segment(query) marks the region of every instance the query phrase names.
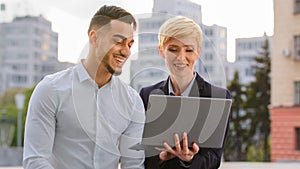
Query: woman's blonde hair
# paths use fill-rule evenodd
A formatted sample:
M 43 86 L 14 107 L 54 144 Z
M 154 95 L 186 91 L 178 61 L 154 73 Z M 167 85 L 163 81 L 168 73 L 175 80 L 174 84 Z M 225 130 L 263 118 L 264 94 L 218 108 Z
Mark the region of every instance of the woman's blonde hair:
M 180 16 L 176 16 L 176 17 L 171 18 L 164 22 L 161 26 L 159 30 L 158 38 L 159 42 L 159 46 L 164 47 L 165 43 L 171 38 L 177 38 L 175 39 L 182 38 L 195 38 L 197 42 L 199 48 L 201 51 L 202 45 L 202 31 L 199 25 L 197 24 L 192 20 L 188 18 Z

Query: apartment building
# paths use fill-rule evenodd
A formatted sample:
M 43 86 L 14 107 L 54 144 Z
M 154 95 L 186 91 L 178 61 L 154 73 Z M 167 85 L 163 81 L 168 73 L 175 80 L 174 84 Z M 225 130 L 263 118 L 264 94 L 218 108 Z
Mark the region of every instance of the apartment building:
M 281 161 L 300 161 L 300 0 L 274 0 L 274 34 L 272 42 L 272 55 L 271 70 L 272 74 L 271 83 L 271 103 L 270 107 L 271 121 L 271 160 L 276 162 Z
M 42 79 L 46 75 L 63 69 L 72 65 L 69 63 L 62 63 L 58 61 L 58 34 L 52 30 L 50 21 L 46 20 L 43 16 L 23 16 L 14 18 L 11 22 L 0 23 L 0 89 L 0 94 L 3 94 L 7 89 L 27 88 L 31 87 Z
M 254 59 L 256 57 L 260 56 L 260 52 L 262 52 L 262 48 L 265 43 L 266 39 L 268 41 L 269 45 L 269 51 L 271 51 L 271 37 L 270 37 L 266 35 L 259 37 L 239 38 L 235 40 L 235 53 L 236 57 L 235 62 L 228 64 L 228 79 L 229 81 L 233 79 L 234 74 L 235 70 L 239 72 L 239 79 L 241 84 L 247 85 L 254 81 L 255 81 L 255 70 L 254 66 L 257 64 Z

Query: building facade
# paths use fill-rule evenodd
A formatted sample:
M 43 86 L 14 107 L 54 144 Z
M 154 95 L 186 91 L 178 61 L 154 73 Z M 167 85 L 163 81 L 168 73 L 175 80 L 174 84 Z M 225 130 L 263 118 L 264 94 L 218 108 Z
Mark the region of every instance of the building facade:
M 202 17 L 201 6 L 187 0 L 166 0 L 162 1 L 158 0 L 154 0 L 154 3 L 151 17 L 139 19 L 138 30 L 139 38 L 138 51 L 138 59 L 131 62 L 130 79 L 130 85 L 138 91 L 143 87 L 153 84 L 166 78 L 168 74 L 168 71 L 164 63 L 164 60 L 159 56 L 158 49 L 158 31 L 160 26 L 169 18 L 176 16 L 184 16 L 193 19 L 202 28 L 203 34 L 203 38 L 201 55 L 195 66 L 195 71 L 199 72 L 205 79 L 214 84 L 225 87 L 226 85 L 226 77 L 223 64 L 227 51 L 227 29 L 218 25 L 208 26 L 202 24 Z M 172 6 L 172 8 L 168 7 Z
M 229 81 L 233 79 L 234 74 L 235 70 L 239 72 L 239 79 L 241 84 L 246 85 L 250 84 L 251 82 L 255 81 L 255 70 L 254 66 L 257 64 L 254 59 L 255 57 L 260 56 L 260 53 L 265 42 L 267 40 L 269 44 L 269 51 L 271 51 L 271 38 L 265 35 L 260 37 L 243 38 L 239 38 L 235 40 L 235 53 L 236 57 L 235 62 L 229 64 L 228 67 L 228 79 Z
M 222 26 L 214 25 L 209 26 L 202 24 L 199 25 L 201 26 L 203 33 L 202 48 L 200 57 L 197 62 L 195 66 L 195 71 L 199 72 L 201 75 L 203 77 L 208 81 L 215 85 L 223 87 L 227 87 L 227 83 L 226 79 L 227 75 L 225 69 L 227 62 L 227 28 Z
M 58 62 L 58 34 L 52 31 L 51 23 L 42 16 L 25 16 L 23 17 L 16 17 L 12 22 L 0 23 L 0 69 L 0 94 L 3 94 L 6 90 L 10 89 L 27 88 L 31 87 L 42 79 L 46 75 L 63 69 L 73 64 Z
M 272 74 L 271 83 L 271 103 L 270 107 L 271 119 L 271 161 L 300 161 L 300 0 L 274 0 L 274 34 L 272 42 L 272 55 L 271 70 Z

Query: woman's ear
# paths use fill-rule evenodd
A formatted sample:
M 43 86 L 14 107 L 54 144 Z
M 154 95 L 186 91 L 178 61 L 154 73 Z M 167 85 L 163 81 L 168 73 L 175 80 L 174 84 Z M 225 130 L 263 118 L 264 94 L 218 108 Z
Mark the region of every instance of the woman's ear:
M 200 57 L 201 53 L 201 48 L 200 46 L 197 50 L 198 59 Z
M 165 55 L 163 50 L 163 46 L 162 45 L 158 45 L 158 49 L 160 56 L 164 59 L 165 59 Z

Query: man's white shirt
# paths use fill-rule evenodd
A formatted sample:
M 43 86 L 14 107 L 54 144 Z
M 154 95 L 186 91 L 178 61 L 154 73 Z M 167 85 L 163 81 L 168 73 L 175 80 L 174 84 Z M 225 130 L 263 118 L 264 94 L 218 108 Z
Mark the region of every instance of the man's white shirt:
M 123 82 L 117 77 L 113 76 L 109 83 L 99 89 L 93 78 L 92 80 L 81 62 L 76 66 L 46 77 L 37 85 L 31 97 L 28 109 L 25 131 L 24 152 L 24 165 L 25 169 L 34 169 L 38 168 L 49 169 L 53 168 L 58 169 L 116 169 L 120 160 L 121 168 L 144 168 L 144 152 L 140 151 L 130 150 L 129 147 L 141 142 L 145 118 L 144 106 L 137 92 Z

